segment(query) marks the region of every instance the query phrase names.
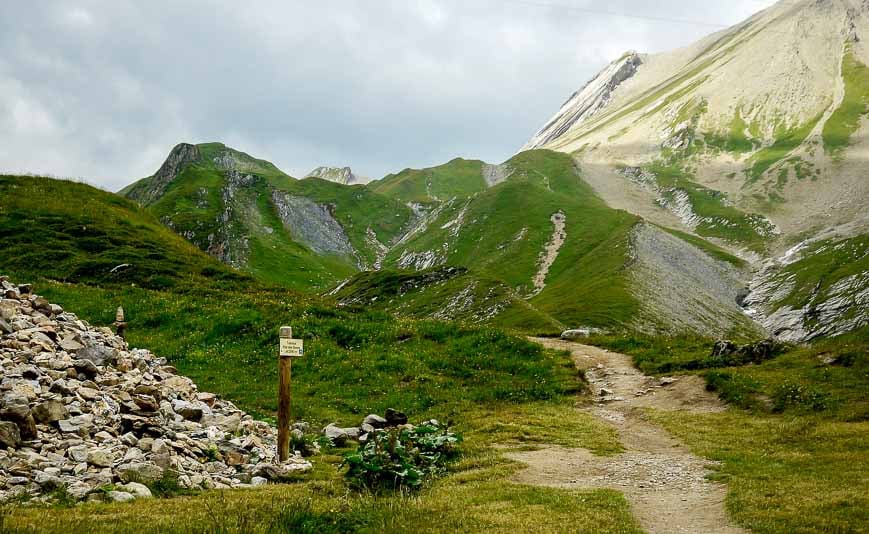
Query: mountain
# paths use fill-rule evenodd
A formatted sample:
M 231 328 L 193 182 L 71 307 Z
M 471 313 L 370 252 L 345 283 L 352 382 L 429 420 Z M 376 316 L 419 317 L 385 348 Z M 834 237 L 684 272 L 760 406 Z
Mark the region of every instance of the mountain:
M 608 207 L 584 180 L 584 173 L 568 156 L 545 150 L 525 152 L 500 165 L 459 158 L 430 169 L 406 169 L 365 185 L 350 186 L 318 178 L 294 179 L 267 162 L 215 143 L 203 145 L 178 144 L 155 174 L 122 190 L 170 227 L 209 254 L 264 281 L 308 291 L 326 292 L 346 306 L 363 305 L 415 316 L 500 324 L 521 330 L 552 333 L 575 326 L 652 331 L 756 332 L 757 328 L 735 303 L 749 281 L 741 261 L 703 240 L 665 230 L 624 211 Z
M 652 55 L 630 52 L 615 61 L 568 99 L 554 116 L 529 141 L 522 150 L 545 148 L 571 155 L 583 171 L 583 176 L 608 205 L 636 214 L 650 222 L 706 238 L 749 261 L 756 272 L 747 301 L 760 324 L 786 339 L 797 340 L 840 333 L 869 322 L 869 268 L 867 247 L 869 183 L 865 176 L 869 157 L 869 46 L 869 2 L 858 0 L 785 0 L 737 25 L 680 50 Z
M 501 164 L 459 158 L 429 169 L 407 169 L 361 185 L 349 168 L 318 168 L 303 180 L 295 180 L 271 164 L 218 143 L 177 146 L 155 174 L 121 191 L 205 252 L 264 281 L 331 296 L 345 306 L 365 306 L 410 315 L 495 324 L 528 332 L 550 333 L 569 328 L 750 337 L 771 334 L 793 342 L 840 334 L 869 324 L 869 181 L 867 177 L 869 110 L 869 2 L 854 0 L 788 0 L 685 48 L 662 54 L 625 53 L 571 96 L 519 153 Z
M 138 202 L 171 228 L 201 249 L 231 266 L 251 273 L 265 281 L 307 290 L 323 289 L 376 261 L 383 243 L 392 239 L 410 216 L 410 210 L 400 203 L 372 194 L 363 188 L 350 188 L 318 178 L 296 180 L 270 163 L 218 143 L 194 145 L 183 143 L 176 146 L 156 173 L 123 189 L 120 194 Z
M 334 291 L 342 303 L 395 308 L 413 314 L 489 321 L 515 328 L 549 332 L 577 326 L 653 331 L 757 332 L 756 328 L 736 303 L 748 280 L 743 262 L 702 239 L 668 231 L 621 210 L 609 208 L 584 180 L 584 172 L 567 156 L 546 150 L 526 151 L 499 165 L 459 159 L 431 169 L 403 171 L 368 185 L 372 190 L 409 202 L 419 219 L 384 257 L 382 274 L 362 273 Z M 408 270 L 419 273 L 415 275 L 400 274 Z
M 369 181 L 367 178 L 359 176 L 353 173 L 351 167 L 330 167 L 320 166 L 308 173 L 306 177 L 318 178 L 329 181 L 345 185 L 351 185 L 363 183 Z

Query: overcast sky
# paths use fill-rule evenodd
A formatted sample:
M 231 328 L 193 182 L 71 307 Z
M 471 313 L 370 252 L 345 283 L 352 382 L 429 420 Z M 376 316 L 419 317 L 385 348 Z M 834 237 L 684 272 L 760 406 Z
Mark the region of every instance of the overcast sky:
M 425 167 L 461 156 L 500 162 L 508 158 L 548 119 L 572 92 L 625 50 L 657 52 L 684 45 L 775 3 L 771 0 L 345 0 L 206 1 L 156 0 L 5 0 L 0 3 L 0 170 L 74 177 L 113 190 L 155 171 L 175 143 L 219 141 L 270 161 L 297 177 L 319 165 L 350 165 L 357 173 L 377 178 L 406 167 Z

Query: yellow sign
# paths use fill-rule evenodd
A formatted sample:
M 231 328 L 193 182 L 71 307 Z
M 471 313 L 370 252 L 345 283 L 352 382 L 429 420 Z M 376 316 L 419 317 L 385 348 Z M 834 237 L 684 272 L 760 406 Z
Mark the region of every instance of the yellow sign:
M 303 357 L 303 339 L 280 338 L 279 353 L 281 357 Z

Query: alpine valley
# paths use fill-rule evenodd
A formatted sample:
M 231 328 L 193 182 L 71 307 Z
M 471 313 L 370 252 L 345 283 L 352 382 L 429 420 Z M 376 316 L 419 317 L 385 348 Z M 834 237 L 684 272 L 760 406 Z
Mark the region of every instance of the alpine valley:
M 869 8 L 864 0 L 782 2 L 738 25 L 683 49 L 653 56 L 628 51 L 575 93 L 516 156 L 500 164 L 458 159 L 429 169 L 408 169 L 365 184 L 348 168 L 321 167 L 296 181 L 269 163 L 220 144 L 177 145 L 157 173 L 120 191 L 195 245 L 229 265 L 269 282 L 328 295 L 344 305 L 374 306 L 412 316 L 495 324 L 527 332 L 550 333 L 568 329 L 653 332 L 693 332 L 713 335 L 769 333 L 792 342 L 848 332 L 869 323 L 869 181 L 865 171 L 869 157 L 869 49 L 861 37 L 869 34 Z
M 36 176 L 0 175 L 0 532 L 815 532 L 869 532 L 869 16 L 869 0 L 783 0 L 743 22 L 678 50 L 655 55 L 627 51 L 575 92 L 512 157 L 503 162 L 460 159 L 369 180 L 342 162 L 293 177 L 269 162 L 218 142 L 177 144 L 155 172 L 114 193 L 72 181 Z M 286 324 L 295 335 L 293 360 L 283 351 Z

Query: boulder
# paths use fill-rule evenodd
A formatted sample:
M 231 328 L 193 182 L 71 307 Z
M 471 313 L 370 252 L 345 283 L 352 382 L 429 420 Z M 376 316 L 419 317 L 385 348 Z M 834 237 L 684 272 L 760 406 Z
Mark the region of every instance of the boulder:
M 408 420 L 408 416 L 402 412 L 395 410 L 391 408 L 388 408 L 385 413 L 385 418 L 388 426 L 392 427 L 407 424 Z
M 52 399 L 45 401 L 37 405 L 33 408 L 32 413 L 36 422 L 45 424 L 52 423 L 68 418 L 69 414 L 65 406 L 61 401 Z
M 363 419 L 363 425 L 369 425 L 375 429 L 384 428 L 388 425 L 387 419 L 376 414 L 370 414 Z
M 201 420 L 203 415 L 203 409 L 202 407 L 190 402 L 182 400 L 176 400 L 172 402 L 172 407 L 175 412 L 188 420 L 197 421 Z
M 348 434 L 344 429 L 339 427 L 334 424 L 330 424 L 324 428 L 322 432 L 324 436 L 330 440 L 334 445 L 339 446 L 343 445 L 349 438 Z
M 0 421 L 0 445 L 4 448 L 10 449 L 18 448 L 22 443 L 20 432 L 18 427 L 15 423 L 6 421 Z
M 159 480 L 163 477 L 164 471 L 162 468 L 152 463 L 144 462 L 135 462 L 127 464 L 121 465 L 117 470 L 120 479 L 125 482 L 153 482 Z
M 153 497 L 152 493 L 148 487 L 143 484 L 135 482 L 131 482 L 117 486 L 118 489 L 124 492 L 128 493 L 132 495 L 136 498 L 151 498 Z
M 93 449 L 88 451 L 87 456 L 87 463 L 97 467 L 112 467 L 114 461 L 114 457 L 110 451 L 103 449 Z
M 78 359 L 74 360 L 72 365 L 76 372 L 81 374 L 89 378 L 95 378 L 99 374 L 99 370 L 97 366 L 91 360 L 85 359 Z M 82 352 L 80 350 L 79 354 Z
M 106 493 L 106 498 L 108 502 L 126 502 L 134 500 L 136 497 L 132 494 L 127 492 L 121 491 L 110 491 Z
M 108 365 L 113 365 L 117 360 L 118 354 L 116 349 L 104 345 L 96 344 L 91 344 L 78 351 L 76 355 L 78 359 L 85 360 L 92 362 L 94 365 L 102 367 Z

